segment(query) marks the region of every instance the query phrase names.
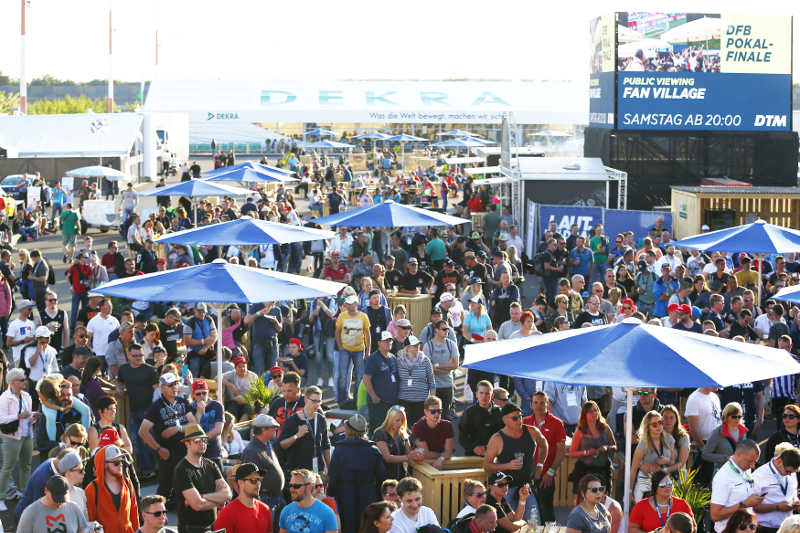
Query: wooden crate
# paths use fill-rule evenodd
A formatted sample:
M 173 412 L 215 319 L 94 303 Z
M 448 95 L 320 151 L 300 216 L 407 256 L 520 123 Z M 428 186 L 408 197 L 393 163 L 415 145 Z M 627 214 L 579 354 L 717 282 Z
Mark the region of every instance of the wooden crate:
M 432 296 L 428 294 L 421 294 L 414 296 L 391 295 L 387 297 L 387 303 L 390 310 L 393 310 L 396 305 L 403 304 L 407 311 L 407 319 L 411 322 L 413 334 L 419 335 L 422 330 L 430 321 L 430 314 L 432 307 Z
M 472 479 L 486 483 L 488 475 L 483 468 L 483 457 L 454 457 L 443 464 L 443 470 L 438 470 L 426 462 L 412 465 L 413 471 L 412 475 L 422 483 L 423 489 L 423 503 L 432 509 L 439 519 L 440 524 L 446 524 L 456 516 L 465 502 L 463 495 L 463 484 L 466 479 Z

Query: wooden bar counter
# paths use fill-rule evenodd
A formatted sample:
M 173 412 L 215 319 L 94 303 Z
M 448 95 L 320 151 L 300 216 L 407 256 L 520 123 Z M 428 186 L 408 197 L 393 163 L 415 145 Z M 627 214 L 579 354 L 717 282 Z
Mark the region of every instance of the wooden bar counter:
M 407 318 L 412 324 L 412 330 L 414 335 L 419 335 L 422 329 L 427 325 L 430 320 L 430 314 L 432 307 L 432 296 L 428 294 L 422 294 L 414 296 L 401 295 L 390 293 L 387 297 L 387 302 L 389 309 L 393 311 L 395 306 L 401 304 L 405 306 L 407 313 Z

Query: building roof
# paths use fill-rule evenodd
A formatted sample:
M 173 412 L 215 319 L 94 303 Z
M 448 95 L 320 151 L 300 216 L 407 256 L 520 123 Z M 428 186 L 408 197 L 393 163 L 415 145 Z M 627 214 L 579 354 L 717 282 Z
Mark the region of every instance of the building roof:
M 561 180 L 566 179 L 573 179 L 587 181 L 602 181 L 615 179 L 612 177 L 600 158 L 562 157 L 521 157 L 513 159 L 512 164 L 519 165 L 521 179 L 534 179 L 538 180 L 549 179 Z
M 139 113 L 114 113 L 110 114 L 21 115 L 13 116 L 0 116 L 0 146 L 8 151 L 10 157 L 91 157 L 100 154 L 105 157 L 120 156 L 127 155 L 138 136 L 143 118 Z M 91 123 L 98 120 L 104 120 L 106 124 L 99 133 L 92 133 Z
M 741 187 L 743 186 L 671 186 L 672 189 L 698 194 L 714 194 L 737 195 L 772 194 L 779 194 L 800 195 L 800 187 L 761 186 Z
M 154 80 L 151 85 L 145 104 L 147 111 L 181 111 L 190 113 L 190 120 L 219 121 L 277 122 L 354 123 L 418 123 L 473 124 L 501 123 L 504 113 L 511 113 L 513 121 L 518 124 L 586 124 L 588 117 L 587 84 L 573 81 L 421 81 L 417 80 L 373 81 L 326 81 L 224 80 L 194 81 Z

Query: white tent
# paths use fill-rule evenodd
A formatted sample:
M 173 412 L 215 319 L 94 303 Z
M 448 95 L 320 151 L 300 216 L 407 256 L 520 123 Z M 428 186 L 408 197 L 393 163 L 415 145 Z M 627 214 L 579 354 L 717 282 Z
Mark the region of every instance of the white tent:
M 260 143 L 263 147 L 265 140 L 276 140 L 285 139 L 285 137 L 270 130 L 263 128 L 244 120 L 215 120 L 190 120 L 189 126 L 190 138 L 189 142 L 193 144 L 208 143 L 213 139 L 218 143 Z
M 646 58 L 650 58 L 654 57 L 660 52 L 670 52 L 673 48 L 669 42 L 659 39 L 644 39 L 636 42 L 629 42 L 618 47 L 618 57 L 625 58 L 634 57 L 638 50 L 642 50 Z
M 719 39 L 721 34 L 721 18 L 702 17 L 702 18 L 691 21 L 676 27 L 666 32 L 661 36 L 663 40 L 673 43 L 680 43 L 704 41 L 714 39 Z
M 622 25 L 618 25 L 617 36 L 617 40 L 622 43 L 627 42 L 637 41 L 641 40 L 643 36 L 640 32 Z

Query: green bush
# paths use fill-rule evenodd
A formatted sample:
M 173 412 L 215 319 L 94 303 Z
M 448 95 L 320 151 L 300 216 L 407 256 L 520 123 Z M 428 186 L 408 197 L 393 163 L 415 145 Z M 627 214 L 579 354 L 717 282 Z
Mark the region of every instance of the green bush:
M 700 469 L 688 470 L 683 469 L 679 473 L 679 477 L 673 488 L 673 495 L 686 501 L 693 511 L 696 523 L 701 523 L 706 507 L 710 504 L 711 489 L 707 486 L 694 481 Z
M 249 391 L 244 396 L 250 406 L 252 407 L 254 415 L 259 413 L 264 407 L 268 407 L 271 403 L 272 395 L 267 385 L 264 381 L 265 375 L 268 379 L 268 370 L 256 382 L 252 384 Z

